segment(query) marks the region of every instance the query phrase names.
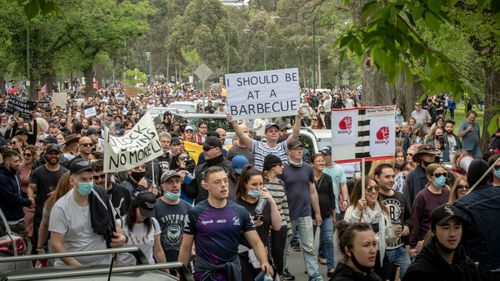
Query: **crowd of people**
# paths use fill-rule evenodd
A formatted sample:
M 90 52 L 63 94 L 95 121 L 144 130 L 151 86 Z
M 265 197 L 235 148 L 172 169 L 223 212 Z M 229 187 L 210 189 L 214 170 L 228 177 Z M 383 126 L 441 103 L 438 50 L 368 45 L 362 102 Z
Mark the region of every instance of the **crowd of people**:
M 500 130 L 494 135 L 487 152 L 480 149 L 477 113 L 471 110 L 455 135 L 454 99 L 443 96 L 430 97 L 425 104 L 416 103 L 414 111 L 404 117 L 396 105 L 396 147 L 393 161 L 369 163 L 369 173 L 362 175 L 357 164 L 336 164 L 331 147 L 324 147 L 309 157 L 304 158 L 304 144 L 298 139 L 301 126 L 309 122 L 314 129 L 329 128 L 331 108 L 359 106 L 362 94 L 358 91 L 337 90 L 332 93 L 303 92 L 302 97 L 310 112 L 298 111 L 291 125 L 283 118 L 277 121 L 260 119 L 249 125 L 228 115 L 226 120 L 235 133 L 231 147 L 225 147 L 226 131 L 222 128 L 209 132 L 203 119 L 193 128 L 184 120 L 174 121 L 172 113 L 166 111 L 157 127 L 163 154 L 157 158 L 123 172 L 105 173 L 103 165 L 104 151 L 103 127 L 108 127 L 114 135 L 122 135 L 131 130 L 150 106 L 166 105 L 173 100 L 191 100 L 195 98 L 225 99 L 215 85 L 208 94 L 164 85 L 148 86 L 148 95 L 129 97 L 119 87 L 100 90 L 93 97 L 81 99 L 77 92 L 71 92 L 66 109 L 53 106 L 52 101 L 41 103 L 32 113 L 32 118 L 23 118 L 17 113 L 4 112 L 0 119 L 0 182 L 0 205 L 11 229 L 33 243 L 35 253 L 83 251 L 128 246 L 139 246 L 150 263 L 180 261 L 192 270 L 196 280 L 252 280 L 263 275 L 274 280 L 296 280 L 288 265 L 289 251 L 301 250 L 309 280 L 323 280 L 319 267 L 325 265 L 330 280 L 498 280 L 500 265 L 499 221 L 500 207 Z M 97 257 L 66 257 L 43 264 L 47 266 L 110 264 L 131 265 L 136 263 L 130 254 L 121 254 L 115 258 L 106 255 Z M 186 141 L 202 145 L 203 151 L 197 159 L 184 148 Z M 96 107 L 96 115 L 85 119 L 84 109 Z M 9 96 L 0 99 L 4 108 Z M 319 238 L 318 248 L 314 243 L 316 234 Z

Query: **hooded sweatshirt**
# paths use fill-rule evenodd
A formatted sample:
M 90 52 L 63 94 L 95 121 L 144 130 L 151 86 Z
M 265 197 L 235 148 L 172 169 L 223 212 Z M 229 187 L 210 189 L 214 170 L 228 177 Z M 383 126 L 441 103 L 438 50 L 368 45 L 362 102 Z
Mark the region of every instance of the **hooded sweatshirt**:
M 427 281 L 472 281 L 481 280 L 477 267 L 471 259 L 466 254 L 464 249 L 461 245 L 455 250 L 453 258 L 452 264 L 448 264 L 441 256 L 438 251 L 437 241 L 435 236 L 416 258 L 415 262 L 409 267 L 402 281 L 424 280 Z
M 354 270 L 343 262 L 342 262 L 337 265 L 337 266 L 330 281 L 382 281 L 382 279 L 372 270 L 366 276 Z

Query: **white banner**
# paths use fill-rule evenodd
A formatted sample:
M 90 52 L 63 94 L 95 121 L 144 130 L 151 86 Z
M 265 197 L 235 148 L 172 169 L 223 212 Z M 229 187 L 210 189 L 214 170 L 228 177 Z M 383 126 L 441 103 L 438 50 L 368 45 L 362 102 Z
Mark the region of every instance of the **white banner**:
M 372 157 L 387 155 L 393 155 L 395 152 L 395 123 L 394 114 L 388 114 L 383 117 L 378 119 L 370 121 L 370 151 Z
M 228 112 L 237 119 L 244 119 L 289 116 L 296 115 L 301 105 L 300 100 L 299 74 L 297 67 L 290 69 L 286 69 L 267 71 L 227 74 L 225 76 L 227 95 Z
M 358 109 L 352 110 L 332 111 L 332 141 L 333 145 L 348 144 L 354 144 L 357 142 L 358 128 Z
M 111 136 L 107 127 L 104 128 L 105 149 L 104 150 L 104 173 L 117 172 L 127 170 L 152 160 L 163 154 L 163 152 L 155 126 L 150 114 L 147 112 L 140 120 L 125 136 L 121 137 Z
M 95 107 L 91 107 L 91 108 L 84 109 L 84 114 L 85 118 L 89 118 L 97 115 L 96 109 Z

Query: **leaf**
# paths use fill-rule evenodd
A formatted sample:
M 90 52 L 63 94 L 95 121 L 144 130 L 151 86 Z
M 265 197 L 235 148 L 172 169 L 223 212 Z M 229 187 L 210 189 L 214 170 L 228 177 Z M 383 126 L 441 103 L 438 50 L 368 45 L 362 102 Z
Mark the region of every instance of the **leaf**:
M 371 1 L 363 5 L 361 13 L 362 18 L 366 19 L 368 17 L 372 15 L 378 7 L 378 5 L 377 1 Z
M 497 123 L 497 121 L 500 117 L 500 113 L 498 113 L 491 119 L 490 120 L 488 124 L 487 130 L 490 136 L 493 136 L 499 128 L 500 124 Z
M 424 15 L 424 19 L 427 26 L 432 30 L 438 30 L 440 26 L 440 22 L 438 18 L 434 15 L 434 13 L 427 11 Z
M 31 1 L 27 3 L 24 7 L 24 12 L 28 19 L 32 19 L 33 18 L 39 14 L 40 9 L 39 5 L 38 0 L 31 0 Z
M 437 0 L 427 0 L 426 3 L 430 10 L 434 13 L 439 13 L 441 10 L 441 1 Z

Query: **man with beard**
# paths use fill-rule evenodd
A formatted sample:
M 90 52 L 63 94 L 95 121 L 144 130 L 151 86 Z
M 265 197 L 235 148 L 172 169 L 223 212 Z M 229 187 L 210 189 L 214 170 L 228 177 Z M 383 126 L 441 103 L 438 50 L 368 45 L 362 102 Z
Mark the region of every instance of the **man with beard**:
M 395 174 L 394 169 L 391 164 L 384 163 L 376 166 L 374 173 L 374 178 L 379 186 L 379 198 L 388 209 L 393 228 L 396 229 L 398 238 L 396 242 L 391 245 L 387 245 L 386 254 L 389 262 L 393 265 L 400 267 L 400 277 L 402 279 L 411 263 L 410 258 L 406 249 L 403 239 L 409 235 L 410 231 L 411 217 L 410 210 L 405 201 L 403 194 L 400 192 L 393 190 Z M 396 273 L 394 269 L 392 273 Z
M 104 187 L 107 191 L 108 196 L 111 202 L 113 207 L 120 217 L 123 217 L 127 212 L 129 208 L 131 201 L 131 193 L 121 184 L 115 181 L 114 177 L 112 177 L 113 173 L 104 173 L 103 160 L 97 160 L 92 162 L 93 176 L 93 184 L 99 186 Z M 107 186 L 105 186 L 106 179 L 107 177 Z
M 455 121 L 449 119 L 445 121 L 444 144 L 443 158 L 442 161 L 445 162 L 451 162 L 454 158 L 455 152 L 458 150 L 462 149 L 462 145 L 459 137 L 454 134 L 454 129 Z
M 0 181 L 3 185 L 0 189 L 0 207 L 2 210 L 12 231 L 27 239 L 27 235 L 24 222 L 24 216 L 23 207 L 33 207 L 35 203 L 34 198 L 25 198 L 22 193 L 20 185 L 20 181 L 18 171 L 22 163 L 21 156 L 17 151 L 12 150 L 8 150 L 2 153 L 3 159 L 3 165 L 0 166 Z M 1 232 L 0 235 L 4 235 Z
M 50 193 L 54 191 L 62 175 L 68 171 L 67 169 L 61 166 L 59 162 L 60 158 L 60 152 L 57 144 L 50 144 L 47 148 L 45 154 L 46 162 L 44 165 L 37 168 L 33 171 L 30 180 L 30 189 L 34 192 L 36 200 L 36 204 L 34 218 L 34 231 L 33 235 L 34 239 L 34 245 L 37 245 L 38 229 L 42 219 L 43 207 Z
M 428 182 L 428 179 L 426 175 L 426 167 L 431 164 L 436 162 L 436 157 L 441 153 L 437 150 L 433 149 L 431 145 L 421 145 L 418 149 L 417 153 L 413 155 L 412 160 L 418 164 L 416 168 L 409 173 L 403 191 L 405 199 L 409 206 L 413 206 L 413 203 L 416 196 L 421 190 L 425 188 Z
M 166 257 L 169 262 L 177 261 L 182 238 L 184 223 L 191 205 L 180 199 L 181 191 L 181 183 L 183 180 L 183 174 L 172 170 L 168 170 L 161 175 L 161 185 L 164 195 L 157 199 L 155 210 L 155 216 L 160 225 L 161 231 L 161 244 Z

